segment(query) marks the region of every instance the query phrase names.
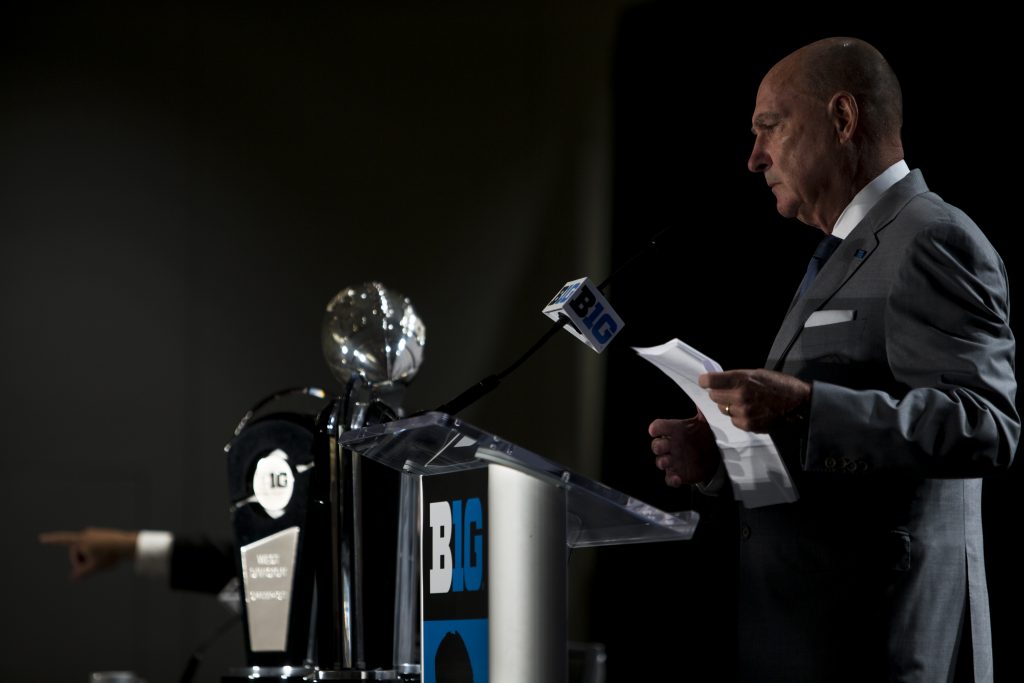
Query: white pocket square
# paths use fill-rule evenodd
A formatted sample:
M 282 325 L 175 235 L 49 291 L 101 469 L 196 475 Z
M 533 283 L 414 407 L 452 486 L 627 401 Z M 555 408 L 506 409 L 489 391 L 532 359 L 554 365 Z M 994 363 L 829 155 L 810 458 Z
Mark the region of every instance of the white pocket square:
M 855 319 L 856 315 L 856 310 L 821 310 L 813 312 L 805 322 L 804 327 L 806 328 L 829 325 L 850 321 Z

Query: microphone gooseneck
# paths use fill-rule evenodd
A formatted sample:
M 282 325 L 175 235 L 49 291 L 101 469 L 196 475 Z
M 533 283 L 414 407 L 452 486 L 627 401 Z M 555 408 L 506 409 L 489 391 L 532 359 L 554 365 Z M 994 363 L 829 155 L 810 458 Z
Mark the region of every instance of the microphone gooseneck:
M 510 365 L 500 372 L 490 375 L 473 385 L 449 401 L 434 409 L 434 411 L 455 415 L 495 389 L 503 379 L 516 370 L 564 327 L 567 323 L 571 323 L 570 319 L 563 314 L 559 314 L 558 319 L 532 346 Z M 643 247 L 634 253 L 599 284 L 597 289 L 602 291 L 612 280 L 657 246 L 667 243 L 674 237 L 673 229 L 669 227 L 661 230 L 651 237 Z M 420 415 L 430 411 L 423 411 L 415 415 Z
M 538 350 L 570 320 L 563 315 L 523 354 L 514 362 L 501 372 L 487 376 L 478 383 L 473 385 L 450 401 L 435 409 L 436 411 L 454 415 L 467 407 L 497 387 L 503 379 L 519 367 Z

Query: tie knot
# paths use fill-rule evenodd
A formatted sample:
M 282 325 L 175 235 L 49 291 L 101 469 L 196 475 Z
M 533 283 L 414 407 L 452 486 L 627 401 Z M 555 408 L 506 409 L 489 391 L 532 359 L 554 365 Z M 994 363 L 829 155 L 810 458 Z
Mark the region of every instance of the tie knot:
M 829 235 L 821 240 L 815 251 L 814 256 L 822 264 L 829 258 L 842 241 L 842 239 L 831 235 Z
M 802 297 L 804 293 L 825 263 L 842 241 L 843 239 L 829 235 L 821 240 L 808 264 L 807 270 L 798 290 L 798 297 Z

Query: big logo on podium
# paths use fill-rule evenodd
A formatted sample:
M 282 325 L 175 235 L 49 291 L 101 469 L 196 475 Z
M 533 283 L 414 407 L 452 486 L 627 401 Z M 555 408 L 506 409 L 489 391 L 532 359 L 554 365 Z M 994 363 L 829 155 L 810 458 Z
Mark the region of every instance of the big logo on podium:
M 488 540 L 486 530 L 487 498 L 487 469 L 483 468 L 442 475 L 428 476 L 421 478 L 423 527 L 421 550 L 423 586 L 422 670 L 424 683 L 448 680 L 471 680 L 478 683 L 488 681 L 488 617 L 486 553 Z

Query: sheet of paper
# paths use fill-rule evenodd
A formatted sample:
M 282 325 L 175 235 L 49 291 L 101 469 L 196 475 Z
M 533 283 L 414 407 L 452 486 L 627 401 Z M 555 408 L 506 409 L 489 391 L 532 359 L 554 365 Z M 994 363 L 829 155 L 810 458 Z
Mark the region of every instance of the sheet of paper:
M 737 428 L 709 397 L 707 391 L 698 385 L 698 376 L 706 372 L 715 372 L 723 370 L 717 362 L 678 339 L 673 339 L 659 346 L 633 349 L 642 357 L 660 369 L 681 388 L 705 416 L 716 439 L 736 498 L 749 508 L 796 501 L 798 497 L 794 484 L 769 435 L 749 432 Z

